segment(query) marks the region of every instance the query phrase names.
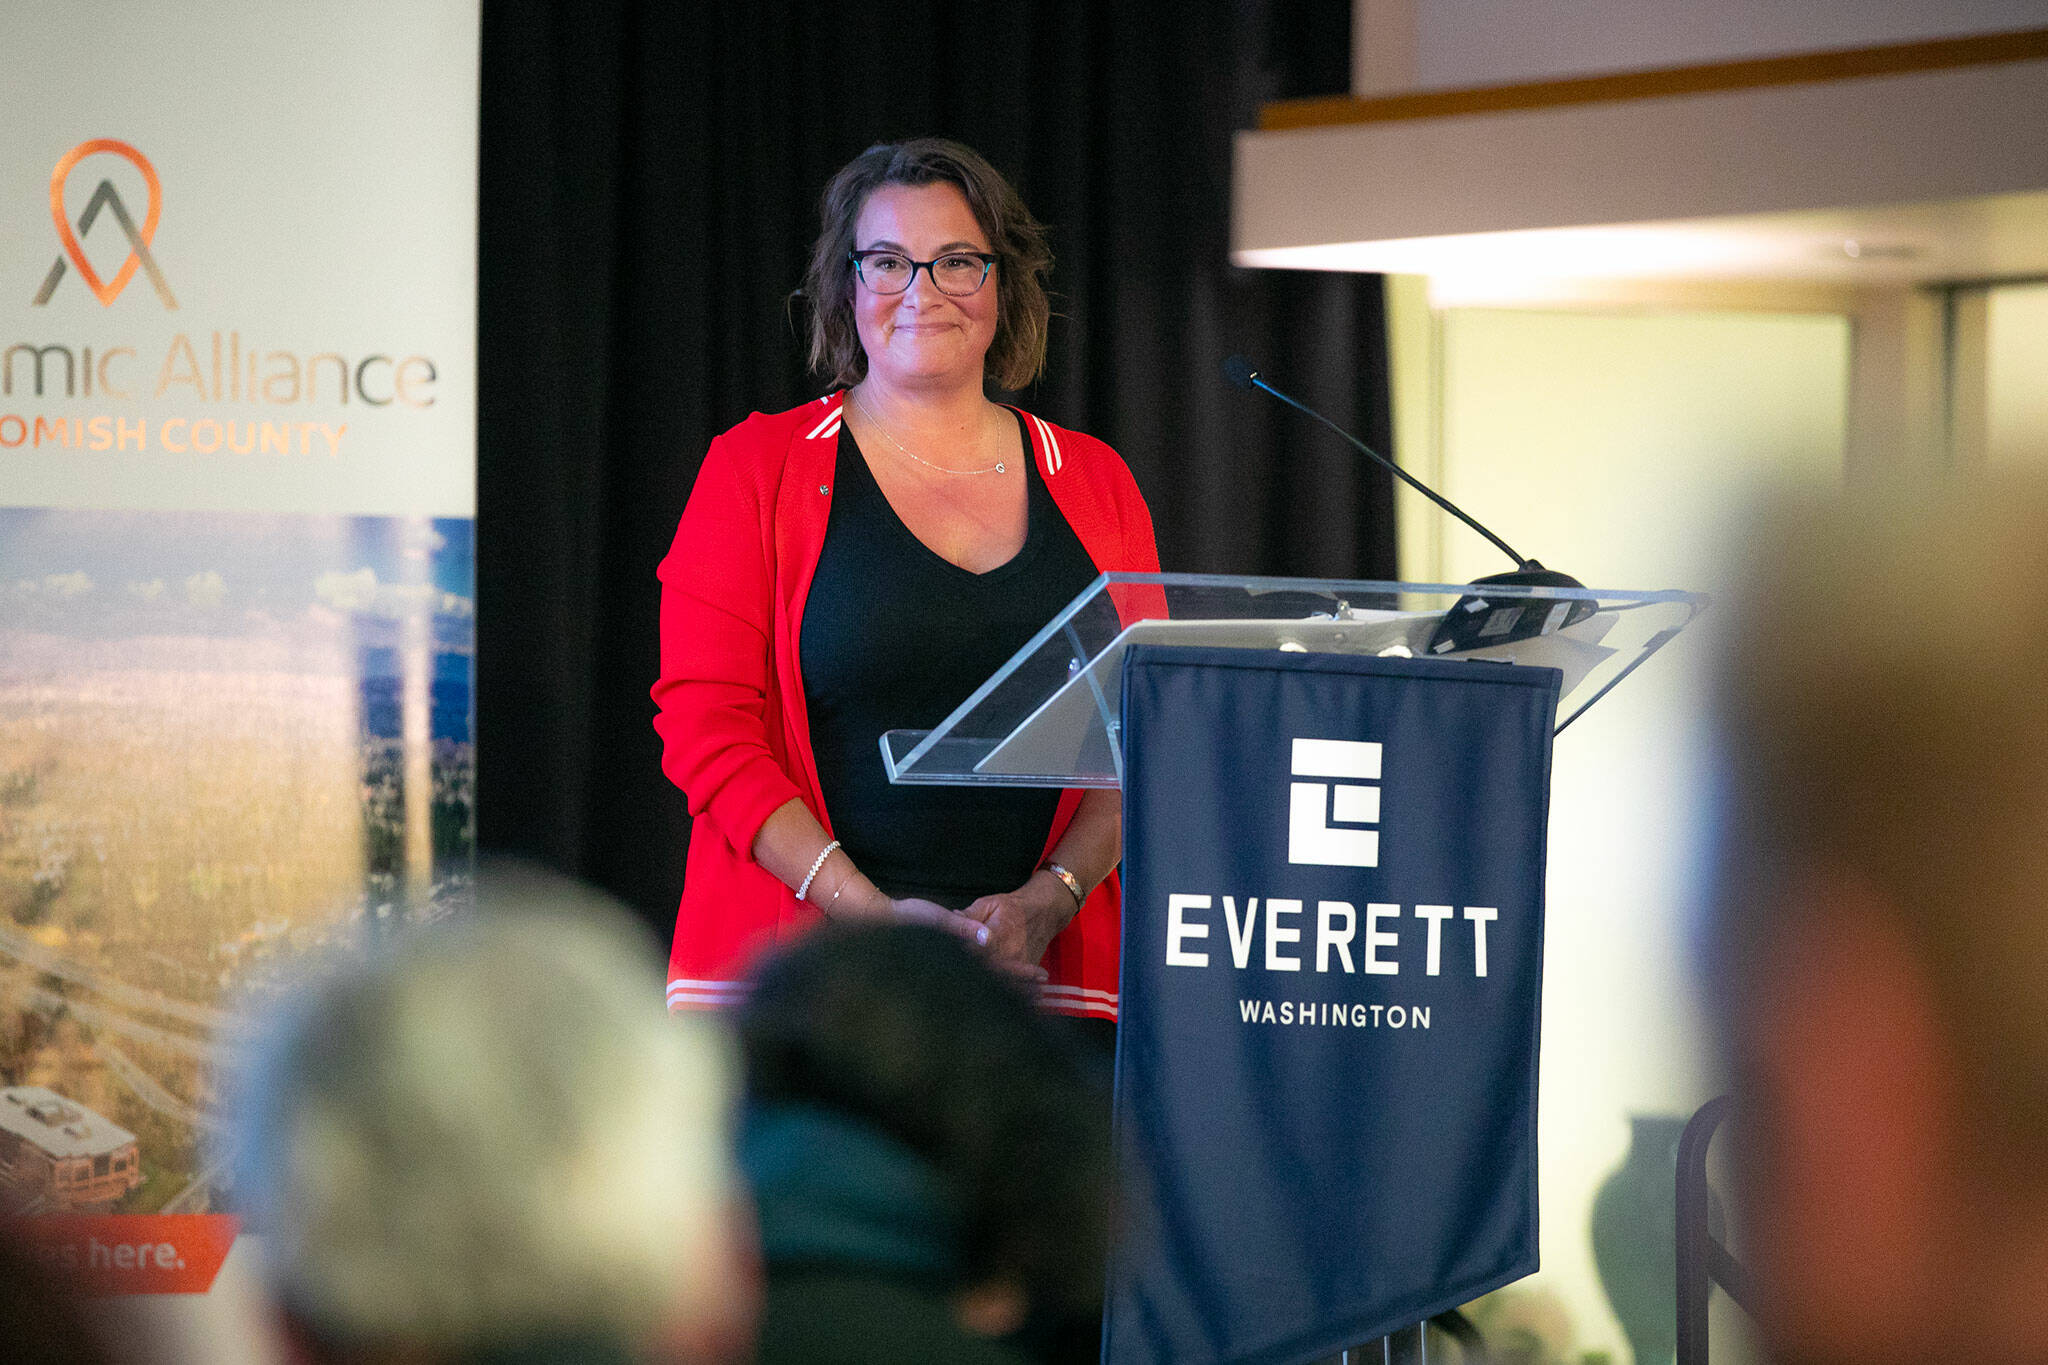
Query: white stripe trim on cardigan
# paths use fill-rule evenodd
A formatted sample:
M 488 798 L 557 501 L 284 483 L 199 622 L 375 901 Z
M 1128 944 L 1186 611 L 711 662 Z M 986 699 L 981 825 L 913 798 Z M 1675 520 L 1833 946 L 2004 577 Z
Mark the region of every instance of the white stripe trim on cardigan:
M 1063 463 L 1063 460 L 1057 439 L 1048 423 L 1033 414 L 1025 414 L 1034 425 L 1038 433 L 1045 452 L 1044 464 L 1047 477 L 1057 474 Z
M 811 430 L 806 433 L 803 439 L 822 439 L 830 435 L 837 435 L 836 428 L 841 416 L 842 408 L 841 404 L 833 403 L 825 415 Z M 831 400 L 829 396 L 823 401 Z
M 1083 1015 L 1103 1018 L 1113 1022 L 1119 1019 L 1119 1008 L 1114 1004 L 1107 1004 L 1091 1001 L 1075 1001 L 1064 999 L 1044 1000 L 1041 1007 L 1046 1010 L 1067 1015 Z
M 739 1003 L 751 991 L 750 983 L 740 981 L 695 980 L 678 978 L 668 982 L 666 995 L 669 1008 L 686 1007 L 715 1007 Z
M 1118 993 L 1063 985 L 1047 985 L 1040 988 L 1041 995 L 1049 997 L 1054 996 L 1071 996 L 1103 1003 L 1112 1006 L 1117 1004 L 1119 998 Z

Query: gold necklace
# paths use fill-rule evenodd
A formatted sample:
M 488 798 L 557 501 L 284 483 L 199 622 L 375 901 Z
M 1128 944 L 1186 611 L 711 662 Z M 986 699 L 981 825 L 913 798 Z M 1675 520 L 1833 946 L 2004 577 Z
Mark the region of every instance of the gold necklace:
M 988 474 L 1002 474 L 1006 472 L 1006 461 L 999 461 L 990 466 L 977 469 L 955 469 L 933 463 L 917 455 L 899 442 L 857 396 L 849 392 L 849 398 L 867 421 L 904 455 L 920 464 L 940 472 L 965 475 Z

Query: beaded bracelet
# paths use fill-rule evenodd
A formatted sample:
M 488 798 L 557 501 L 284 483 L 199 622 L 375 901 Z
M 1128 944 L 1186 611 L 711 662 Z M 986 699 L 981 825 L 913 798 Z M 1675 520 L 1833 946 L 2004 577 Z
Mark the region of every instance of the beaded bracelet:
M 813 881 L 832 851 L 841 847 L 840 841 L 833 839 L 819 853 L 795 892 L 796 899 L 803 901 Z

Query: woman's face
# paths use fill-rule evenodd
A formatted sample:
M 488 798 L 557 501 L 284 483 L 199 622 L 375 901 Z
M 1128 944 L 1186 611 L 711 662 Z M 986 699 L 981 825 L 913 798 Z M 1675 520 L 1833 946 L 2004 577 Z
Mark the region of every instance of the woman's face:
M 868 361 L 869 375 L 887 384 L 921 386 L 937 382 L 979 382 L 997 324 L 999 287 L 992 269 L 977 292 L 966 296 L 947 295 L 936 288 L 928 270 L 916 270 L 909 288 L 897 295 L 878 295 L 857 279 L 852 282 L 855 325 Z M 869 195 L 856 221 L 855 250 L 894 250 L 920 262 L 954 251 L 990 252 L 990 245 L 960 189 L 948 182 L 916 186 L 884 185 Z

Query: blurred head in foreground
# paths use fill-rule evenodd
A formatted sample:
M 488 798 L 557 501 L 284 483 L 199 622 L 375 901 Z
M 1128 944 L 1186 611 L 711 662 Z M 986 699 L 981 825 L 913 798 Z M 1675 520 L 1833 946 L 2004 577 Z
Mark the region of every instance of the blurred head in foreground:
M 548 1359 L 723 1359 L 747 1343 L 753 1294 L 728 1151 L 731 1078 L 727 1047 L 708 1022 L 664 1013 L 657 964 L 630 930 L 605 916 L 496 912 L 417 932 L 304 986 L 296 1003 L 265 1028 L 235 1104 L 237 1185 L 300 1356 L 319 1361 L 491 1359 L 548 1349 Z
M 1746 1242 L 1767 1334 L 1784 1360 L 2048 1359 L 2048 872 L 2048 487 L 2037 482 L 1872 490 L 1782 507 L 1756 540 L 1762 549 L 1736 619 L 1721 716 L 1732 778 L 1723 837 L 1714 997 L 1735 1064 Z
M 988 1359 L 975 1340 L 1002 1337 L 1032 1353 L 1064 1349 L 1062 1331 L 1079 1330 L 1093 1358 L 1108 1222 L 1108 1107 L 1090 1062 L 1062 1021 L 1042 1013 L 1019 986 L 954 936 L 915 925 L 829 929 L 809 936 L 764 967 L 740 1016 L 749 1108 L 741 1150 L 758 1204 L 769 1283 L 762 1328 L 762 1360 Z M 860 1354 L 819 1338 L 852 1330 L 869 1338 Z M 955 1327 L 966 1334 L 946 1353 L 929 1346 Z
M 33 1238 L 18 1235 L 5 1221 L 0 1221 L 0 1359 L 36 1362 L 40 1365 L 106 1365 L 127 1357 L 109 1348 L 102 1339 L 118 1340 L 119 1333 L 108 1332 L 90 1300 L 83 1298 L 66 1273 L 38 1254 Z M 17 1216 L 8 1211 L 0 1211 L 0 1219 Z

